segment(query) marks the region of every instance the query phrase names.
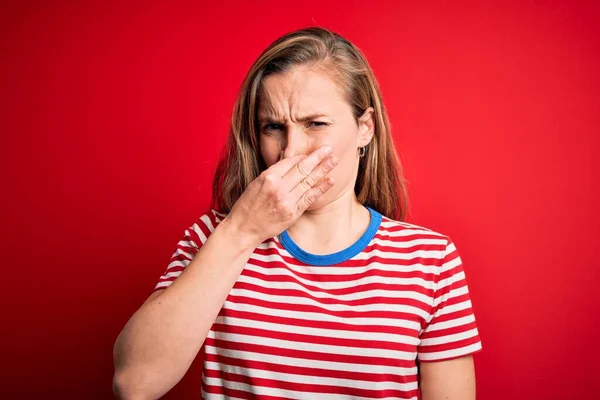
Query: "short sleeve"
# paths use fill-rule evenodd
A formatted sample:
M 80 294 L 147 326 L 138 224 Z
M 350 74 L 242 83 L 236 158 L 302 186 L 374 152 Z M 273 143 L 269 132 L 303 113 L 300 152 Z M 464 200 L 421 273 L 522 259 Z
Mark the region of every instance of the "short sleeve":
M 482 346 L 473 311 L 465 274 L 460 257 L 452 240 L 449 237 L 443 256 L 435 289 L 432 307 L 428 320 L 420 333 L 420 343 L 417 350 L 419 361 L 440 361 L 459 357 L 471 354 L 481 350 Z
M 160 277 L 153 291 L 167 288 L 184 270 L 189 264 L 193 258 L 207 240 L 209 236 L 216 228 L 225 215 L 221 214 L 214 210 L 211 211 L 201 216 L 193 225 L 186 229 L 182 238 L 177 244 L 176 248 L 165 271 Z

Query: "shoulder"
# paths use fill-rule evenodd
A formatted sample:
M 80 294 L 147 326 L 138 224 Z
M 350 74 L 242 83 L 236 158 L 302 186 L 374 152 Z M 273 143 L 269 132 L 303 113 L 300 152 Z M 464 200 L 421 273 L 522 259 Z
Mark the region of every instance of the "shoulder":
M 378 231 L 375 238 L 376 245 L 383 251 L 396 254 L 396 257 L 400 257 L 411 262 L 435 266 L 441 266 L 448 258 L 458 254 L 455 246 L 452 240 L 448 235 L 423 226 L 401 221 L 397 221 L 384 216 L 382 216 L 382 220 Z
M 395 220 L 383 216 L 380 228 L 376 236 L 375 247 L 381 252 L 394 259 L 396 263 L 406 266 L 417 267 L 427 273 L 432 273 L 441 277 L 462 272 L 462 261 L 454 243 L 450 236 L 423 226 Z
M 413 240 L 426 241 L 430 241 L 442 243 L 447 243 L 451 241 L 450 237 L 442 233 L 438 232 L 426 227 L 401 221 L 394 220 L 383 215 L 378 234 L 379 236 L 387 238 L 394 241 L 409 241 Z
M 214 209 L 210 209 L 198 217 L 195 222 L 188 227 L 185 232 L 185 239 L 189 241 L 192 246 L 199 248 L 204 244 L 210 235 L 227 215 L 227 214 Z

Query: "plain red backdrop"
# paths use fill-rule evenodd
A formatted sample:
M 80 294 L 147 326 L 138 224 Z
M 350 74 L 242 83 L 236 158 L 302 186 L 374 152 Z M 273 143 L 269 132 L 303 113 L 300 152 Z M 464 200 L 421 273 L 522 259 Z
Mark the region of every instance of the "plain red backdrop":
M 364 50 L 380 82 L 409 184 L 412 205 L 409 220 L 452 236 L 462 254 L 485 351 L 475 356 L 479 399 L 598 399 L 600 296 L 600 214 L 598 210 L 600 166 L 595 154 L 600 150 L 600 9 L 597 2 L 515 2 L 495 5 L 328 1 L 294 2 L 126 2 L 3 2 L 1 8 L 1 159 L 2 198 L 0 243 L 3 281 L 1 314 L 1 398 L 111 399 L 112 346 L 120 329 L 153 288 L 185 228 L 209 206 L 211 176 L 226 135 L 234 99 L 247 68 L 269 43 L 290 30 L 315 24 L 339 31 Z M 199 398 L 201 371 L 197 362 L 167 399 Z

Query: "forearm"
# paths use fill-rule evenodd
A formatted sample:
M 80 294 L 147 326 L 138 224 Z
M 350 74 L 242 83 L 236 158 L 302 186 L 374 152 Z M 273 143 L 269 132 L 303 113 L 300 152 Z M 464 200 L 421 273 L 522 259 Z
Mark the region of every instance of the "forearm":
M 183 377 L 202 345 L 228 294 L 255 247 L 257 243 L 251 240 L 243 240 L 236 233 L 227 218 L 218 226 L 179 277 L 164 292 L 150 298 L 131 318 L 119 336 L 115 345 L 115 391 L 123 398 L 157 398 L 167 392 Z

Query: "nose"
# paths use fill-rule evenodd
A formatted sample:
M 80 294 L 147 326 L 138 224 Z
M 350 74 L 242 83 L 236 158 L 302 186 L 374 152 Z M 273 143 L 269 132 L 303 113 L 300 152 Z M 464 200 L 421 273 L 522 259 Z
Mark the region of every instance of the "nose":
M 288 129 L 284 139 L 281 144 L 282 158 L 286 158 L 291 157 L 297 155 L 305 154 L 308 146 L 307 140 L 304 133 L 300 129 L 296 129 L 292 127 Z

